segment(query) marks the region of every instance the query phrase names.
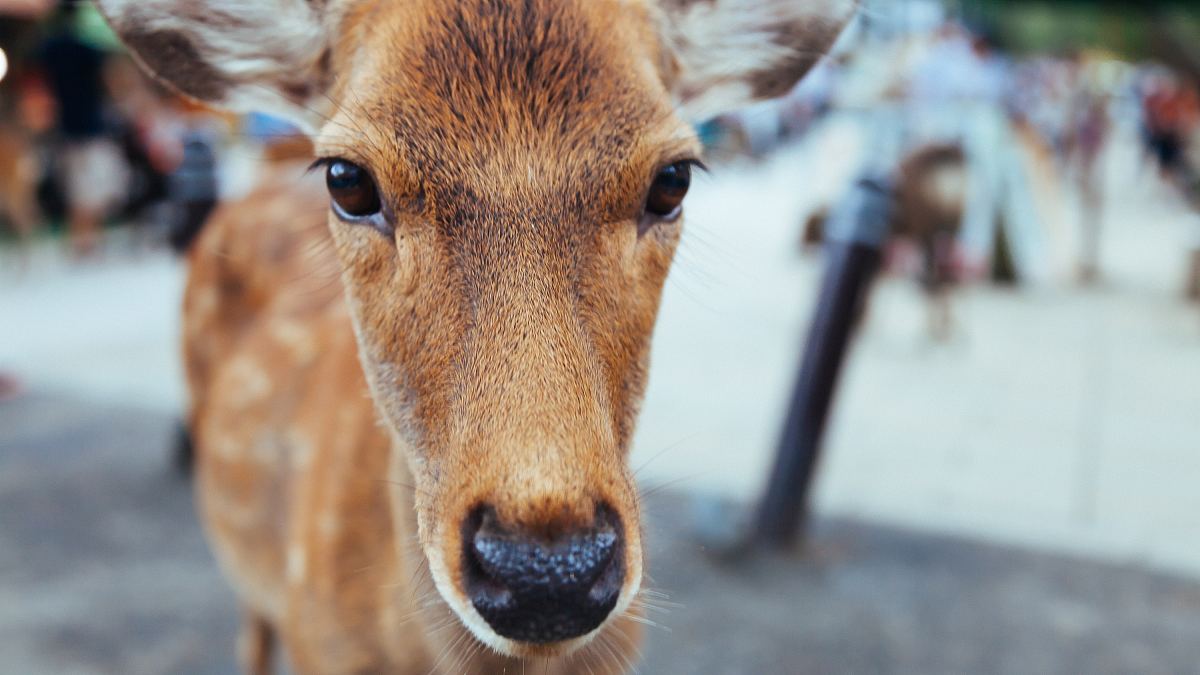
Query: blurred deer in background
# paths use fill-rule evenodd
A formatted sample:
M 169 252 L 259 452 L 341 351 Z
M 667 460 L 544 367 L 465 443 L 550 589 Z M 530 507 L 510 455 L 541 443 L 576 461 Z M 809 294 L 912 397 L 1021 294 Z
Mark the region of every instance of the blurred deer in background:
M 903 158 L 898 170 L 895 191 L 896 202 L 891 225 L 893 236 L 908 239 L 920 249 L 922 261 L 920 280 L 928 300 L 930 336 L 936 340 L 948 340 L 953 329 L 953 321 L 950 293 L 958 280 L 955 264 L 956 247 L 962 225 L 967 185 L 965 154 L 957 144 L 931 144 L 919 147 Z
M 17 239 L 19 263 L 23 267 L 27 262 L 28 248 L 40 219 L 36 195 L 39 169 L 34 147 L 26 132 L 11 124 L 0 123 L 0 222 L 4 222 L 14 233 Z
M 267 673 L 277 636 L 300 673 L 518 673 L 533 659 L 539 673 L 623 673 L 636 659 L 642 603 L 643 553 L 638 494 L 625 460 L 647 374 L 648 349 L 662 287 L 680 234 L 682 202 L 702 150 L 688 121 L 788 91 L 830 45 L 854 9 L 854 0 L 99 0 L 108 20 L 147 68 L 189 96 L 232 109 L 267 109 L 285 115 L 311 133 L 329 196 L 314 182 L 273 178 L 248 198 L 221 208 L 194 247 L 185 305 L 185 340 L 201 519 L 246 611 L 242 654 L 248 672 Z
M 961 146 L 953 143 L 925 143 L 914 148 L 902 156 L 895 171 L 892 189 L 893 207 L 887 226 L 890 241 L 904 241 L 918 250 L 921 259 L 918 277 L 927 300 L 929 336 L 935 340 L 945 340 L 950 337 L 953 327 L 950 293 L 959 280 L 955 257 L 957 243 L 962 227 L 968 180 L 965 154 Z M 828 218 L 833 208 L 824 206 L 809 215 L 804 225 L 802 244 L 805 248 L 815 247 L 824 241 Z

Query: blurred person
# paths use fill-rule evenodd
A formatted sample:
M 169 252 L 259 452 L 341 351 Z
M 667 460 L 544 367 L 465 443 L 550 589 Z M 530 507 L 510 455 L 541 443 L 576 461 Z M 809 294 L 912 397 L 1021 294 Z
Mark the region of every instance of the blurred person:
M 40 49 L 41 61 L 57 104 L 58 129 L 62 142 L 61 160 L 67 203 L 68 231 L 73 252 L 81 257 L 94 253 L 98 245 L 104 218 L 120 198 L 124 188 L 125 168 L 117 145 L 106 136 L 104 113 L 105 96 L 104 73 L 106 54 L 76 35 L 75 25 L 78 3 L 68 0 L 60 3 L 51 34 Z
M 1144 139 L 1163 180 L 1178 191 L 1193 210 L 1192 224 L 1193 238 L 1187 253 L 1185 295 L 1189 300 L 1200 301 L 1200 92 L 1192 83 L 1184 81 L 1170 73 L 1156 72 L 1149 77 L 1143 93 L 1143 129 Z
M 1077 139 L 1076 119 L 1078 112 L 1076 97 L 1078 86 L 1078 64 L 1058 57 L 1038 57 L 1024 60 L 1013 65 L 1005 103 L 1009 114 L 1018 129 L 1029 133 L 1052 154 L 1057 169 L 1066 169 L 1072 160 Z
M 1187 142 L 1200 124 L 1200 96 L 1195 87 L 1172 76 L 1159 74 L 1151 79 L 1143 100 L 1145 136 L 1163 178 L 1175 183 L 1188 172 Z
M 184 160 L 188 113 L 179 97 L 141 72 L 130 58 L 112 58 L 106 70 L 106 81 L 119 117 L 116 127 L 116 134 L 129 175 L 128 189 L 121 205 L 121 218 L 133 224 L 135 248 L 160 242 L 173 226 L 175 211 L 171 196 L 171 177 Z
M 1072 109 L 1072 136 L 1069 147 L 1076 164 L 1077 176 L 1082 201 L 1081 220 L 1081 248 L 1078 274 L 1081 282 L 1087 284 L 1095 282 L 1100 277 L 1100 255 L 1103 218 L 1103 179 L 1099 157 L 1106 144 L 1112 125 L 1109 113 L 1109 97 L 1086 64 L 1081 64 Z
M 170 176 L 169 191 L 173 212 L 168 236 L 171 248 L 181 255 L 186 252 L 219 202 L 216 148 L 218 137 L 217 131 L 203 110 L 194 109 L 185 118 L 181 160 Z
M 1172 118 L 1173 83 L 1165 74 L 1151 78 L 1143 99 L 1144 138 L 1162 175 L 1168 172 L 1177 162 L 1181 154 L 1180 139 L 1176 135 Z
M 977 266 L 987 260 L 993 279 L 1005 281 L 1035 280 L 1043 276 L 1045 245 L 1043 223 L 1037 210 L 1025 154 L 1029 149 L 1011 121 L 1009 101 L 1012 90 L 1008 64 L 986 35 L 974 35 L 971 41 L 971 58 L 975 61 L 980 80 L 970 94 L 974 103 L 966 117 L 963 144 L 968 164 L 967 189 L 960 240 L 966 257 Z
M 1195 302 L 1200 302 L 1200 122 L 1191 131 L 1189 146 L 1188 160 L 1191 182 L 1189 188 L 1186 192 L 1192 211 L 1190 222 L 1190 247 L 1187 254 L 1187 276 L 1185 288 L 1185 294 L 1188 299 Z
M 1193 236 L 1191 248 L 1188 254 L 1187 270 L 1187 279 L 1185 285 L 1185 295 L 1189 301 L 1200 302 L 1200 215 L 1194 215 L 1192 224 Z
M 0 14 L 22 17 L 39 17 L 46 13 L 53 7 L 55 0 L 0 0 Z
M 984 41 L 975 37 L 959 22 L 950 20 L 941 26 L 923 55 L 915 64 L 909 89 L 910 100 L 920 108 L 920 114 L 910 120 L 915 132 L 919 137 L 944 137 L 961 135 L 964 112 L 974 112 L 973 108 L 989 105 L 999 105 L 1005 92 L 1006 75 L 1003 64 L 992 56 Z

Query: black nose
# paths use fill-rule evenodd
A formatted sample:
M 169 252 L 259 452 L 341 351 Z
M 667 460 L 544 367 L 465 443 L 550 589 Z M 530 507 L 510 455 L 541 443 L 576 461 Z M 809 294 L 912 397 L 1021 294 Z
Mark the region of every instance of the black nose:
M 549 539 L 502 529 L 492 509 L 485 507 L 474 512 L 464 525 L 464 547 L 466 591 L 476 609 L 496 633 L 509 639 L 530 643 L 549 643 L 585 635 L 600 626 L 616 604 L 624 580 L 623 541 L 619 520 L 610 508 L 600 507 L 592 528 Z

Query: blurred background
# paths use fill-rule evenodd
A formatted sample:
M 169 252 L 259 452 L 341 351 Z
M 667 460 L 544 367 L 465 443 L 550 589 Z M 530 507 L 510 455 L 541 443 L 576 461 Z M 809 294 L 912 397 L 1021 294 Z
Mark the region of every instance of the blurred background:
M 649 500 L 650 575 L 672 601 L 648 636 L 643 673 L 1200 673 L 1200 86 L 1200 10 L 1193 1 L 865 0 L 860 18 L 829 57 L 790 96 L 699 125 L 713 169 L 692 187 L 686 236 L 668 283 L 654 345 L 652 376 L 632 459 Z M 185 400 L 177 330 L 185 267 L 179 255 L 215 204 L 244 194 L 276 159 L 297 152 L 292 130 L 271 117 L 219 115 L 181 100 L 142 76 L 91 7 L 45 0 L 0 0 L 0 659 L 12 673 L 232 673 L 237 609 L 199 533 L 177 447 Z M 780 446 L 793 387 L 848 201 L 862 175 L 886 175 L 896 200 L 879 247 L 882 268 L 855 323 L 813 478 L 803 537 L 794 550 L 748 553 L 742 542 Z

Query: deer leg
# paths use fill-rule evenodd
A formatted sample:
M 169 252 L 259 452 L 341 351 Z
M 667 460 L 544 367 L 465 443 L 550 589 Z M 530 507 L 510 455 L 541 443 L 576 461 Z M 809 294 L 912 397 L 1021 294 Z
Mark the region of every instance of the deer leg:
M 12 204 L 11 213 L 12 222 L 20 244 L 25 245 L 31 241 L 38 224 L 37 209 L 32 201 L 32 195 L 21 194 Z
M 274 629 L 263 619 L 252 612 L 246 611 L 239 636 L 239 659 L 242 670 L 245 675 L 271 675 L 275 638 Z

